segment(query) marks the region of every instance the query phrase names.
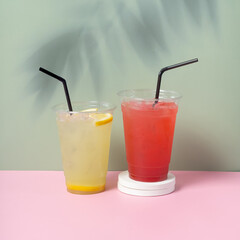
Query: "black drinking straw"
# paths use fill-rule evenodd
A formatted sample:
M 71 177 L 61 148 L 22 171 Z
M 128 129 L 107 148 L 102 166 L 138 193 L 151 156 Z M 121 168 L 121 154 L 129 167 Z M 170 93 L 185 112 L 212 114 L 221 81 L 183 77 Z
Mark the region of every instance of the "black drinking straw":
M 161 81 L 163 73 L 168 70 L 169 70 L 183 66 L 197 62 L 198 62 L 198 59 L 196 58 L 194 59 L 193 59 L 179 63 L 165 67 L 161 69 L 158 75 L 158 80 L 156 90 L 155 99 L 156 99 L 153 105 L 154 108 L 155 105 L 158 101 L 159 96 L 160 92 Z
M 39 71 L 40 71 L 54 78 L 55 78 L 61 82 L 62 82 L 64 89 L 65 93 L 68 106 L 70 112 L 72 112 L 73 111 L 71 102 L 67 86 L 66 80 L 59 76 L 41 67 L 40 66 Z

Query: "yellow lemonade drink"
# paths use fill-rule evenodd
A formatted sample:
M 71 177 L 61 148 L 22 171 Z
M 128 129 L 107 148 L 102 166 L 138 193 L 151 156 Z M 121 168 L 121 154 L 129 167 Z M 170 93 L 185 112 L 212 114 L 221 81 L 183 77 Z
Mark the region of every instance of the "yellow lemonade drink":
M 114 107 L 104 103 L 90 102 L 88 107 L 87 103 L 77 105 L 79 106 L 72 109 L 80 109 L 79 111 L 73 112 L 58 110 L 57 113 L 57 122 L 59 133 L 62 157 L 63 166 L 66 183 L 68 191 L 74 193 L 85 194 L 101 192 L 105 189 L 106 177 L 108 166 L 111 130 L 113 117 L 112 114 Z

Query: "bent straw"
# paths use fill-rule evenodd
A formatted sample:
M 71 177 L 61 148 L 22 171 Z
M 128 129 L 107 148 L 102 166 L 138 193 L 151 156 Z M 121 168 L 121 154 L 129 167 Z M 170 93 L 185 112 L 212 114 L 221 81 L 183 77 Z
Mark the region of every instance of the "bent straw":
M 67 86 L 66 80 L 59 76 L 41 67 L 40 66 L 39 71 L 40 71 L 52 77 L 57 79 L 58 80 L 63 83 L 63 85 L 66 97 L 69 110 L 71 112 L 73 111 L 71 102 Z
M 198 59 L 196 58 L 194 59 L 193 59 L 183 62 L 168 66 L 161 69 L 158 76 L 158 80 L 156 90 L 155 99 L 156 99 L 153 105 L 153 108 L 158 102 L 158 98 L 159 98 L 161 82 L 162 76 L 164 72 L 169 70 L 183 66 L 197 62 L 198 62 Z

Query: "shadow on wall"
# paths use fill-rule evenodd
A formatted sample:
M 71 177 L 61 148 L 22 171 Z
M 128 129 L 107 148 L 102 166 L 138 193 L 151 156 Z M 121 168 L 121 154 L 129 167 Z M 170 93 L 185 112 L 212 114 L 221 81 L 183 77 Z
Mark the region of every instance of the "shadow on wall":
M 183 126 L 179 126 L 177 134 L 176 133 L 174 137 L 174 141 L 177 142 L 176 147 L 172 156 L 170 168 L 174 170 L 188 170 L 211 171 L 221 171 L 222 168 L 221 163 L 224 162 L 224 156 L 221 156 L 219 149 L 219 146 L 216 145 L 207 134 L 198 132 L 191 127 Z
M 123 52 L 125 46 L 121 40 L 125 38 L 133 50 L 146 66 L 150 67 L 154 63 L 161 63 L 160 52 L 168 52 L 170 48 L 165 31 L 166 28 L 171 28 L 179 39 L 184 39 L 184 24 L 182 20 L 182 14 L 187 15 L 190 22 L 194 24 L 201 31 L 201 27 L 202 17 L 208 16 L 213 27 L 216 28 L 217 24 L 217 0 L 193 0 L 170 1 L 166 0 L 152 1 L 138 0 L 126 2 L 121 0 L 113 1 L 104 0 L 100 2 L 95 0 L 90 2 L 88 1 L 81 1 L 78 8 L 74 8 L 70 16 L 79 19 L 79 26 L 78 30 L 68 31 L 40 47 L 30 58 L 26 64 L 34 73 L 38 71 L 39 65 L 59 75 L 67 68 L 71 72 L 73 76 L 69 82 L 71 86 L 78 84 L 81 74 L 86 71 L 94 82 L 96 98 L 103 89 L 101 82 L 107 70 L 102 67 L 103 59 L 103 49 L 107 50 L 112 62 L 118 65 L 119 68 L 124 68 L 124 61 L 127 59 Z M 39 93 L 36 103 L 40 109 L 44 109 L 58 84 L 49 80 L 49 78 L 38 72 L 25 89 L 28 94 Z

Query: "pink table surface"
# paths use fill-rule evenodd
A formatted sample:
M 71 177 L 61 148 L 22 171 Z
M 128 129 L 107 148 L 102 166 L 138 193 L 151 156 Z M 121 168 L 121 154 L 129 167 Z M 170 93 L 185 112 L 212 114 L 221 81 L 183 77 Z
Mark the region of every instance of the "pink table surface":
M 59 171 L 0 171 L 0 240 L 29 239 L 33 240 L 44 239 L 51 239 L 55 240 L 62 239 L 125 239 L 192 239 L 196 240 L 209 239 L 240 239 L 240 172 L 206 172 L 172 171 L 176 177 L 176 191 L 169 195 L 154 197 L 140 197 L 132 196 L 119 192 L 117 188 L 117 177 L 119 172 L 108 172 L 106 191 L 95 195 L 76 195 L 66 192 L 63 172 Z

